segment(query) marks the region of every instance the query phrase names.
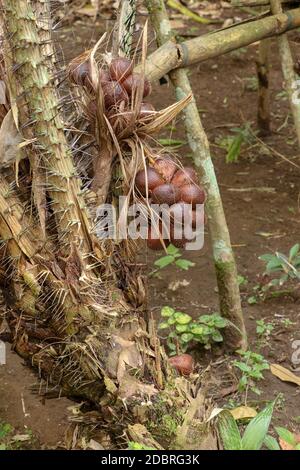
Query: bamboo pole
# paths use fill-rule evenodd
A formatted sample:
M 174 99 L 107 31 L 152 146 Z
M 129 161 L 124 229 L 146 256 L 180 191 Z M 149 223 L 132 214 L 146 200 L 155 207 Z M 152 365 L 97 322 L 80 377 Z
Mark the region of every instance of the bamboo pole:
M 260 131 L 261 135 L 266 135 L 271 132 L 270 111 L 270 102 L 269 79 L 269 62 L 270 42 L 269 38 L 260 42 L 259 46 L 258 57 L 256 64 L 257 69 L 258 87 L 258 108 L 257 117 L 258 127 Z
M 207 195 L 206 212 L 208 217 L 213 250 L 213 256 L 219 292 L 220 307 L 222 315 L 231 321 L 236 328 L 232 328 L 228 337 L 228 344 L 235 349 L 239 347 L 246 348 L 247 343 L 245 326 L 242 312 L 235 260 L 231 246 L 229 233 L 222 204 L 221 198 L 208 143 L 207 137 L 203 128 L 195 100 L 193 95 L 193 101 L 183 110 L 185 127 L 194 162 L 202 183 L 206 187 Z M 161 45 L 170 40 L 174 40 L 171 27 L 163 0 L 145 0 L 148 8 L 152 23 L 156 32 L 158 45 Z M 170 77 L 175 88 L 176 96 L 178 100 L 192 93 L 192 89 L 185 69 L 181 69 L 170 72 Z
M 186 67 L 206 60 L 211 59 L 269 37 L 279 35 L 285 32 L 296 28 L 300 26 L 300 8 L 289 11 L 247 23 L 234 26 L 218 31 L 206 34 L 200 37 L 194 38 L 178 44 L 170 40 L 166 42 L 158 49 L 147 58 L 145 69 L 145 73 L 151 81 L 156 81 L 171 71 L 180 67 Z
M 291 109 L 294 120 L 295 127 L 299 145 L 300 147 L 300 105 L 299 100 L 294 100 L 294 95 L 295 89 L 297 85 L 297 77 L 294 68 L 294 64 L 291 50 L 290 48 L 288 39 L 286 33 L 278 37 L 278 43 L 283 75 L 284 77 L 286 90 L 289 98 L 290 104 Z M 273 14 L 282 14 L 282 6 L 280 0 L 270 0 L 271 4 L 271 9 Z
M 66 252 L 70 252 L 70 244 L 75 243 L 85 257 L 90 251 L 90 243 L 87 235 L 89 231 L 89 223 L 84 201 L 79 182 L 64 132 L 64 126 L 59 113 L 59 100 L 56 90 L 53 85 L 52 66 L 54 51 L 52 46 L 52 55 L 48 54 L 51 46 L 51 30 L 44 24 L 43 34 L 45 49 L 45 54 L 39 35 L 39 22 L 36 16 L 34 0 L 2 0 L 2 13 L 4 25 L 4 31 L 8 39 L 5 44 L 6 48 L 5 57 L 13 112 L 24 138 L 30 140 L 34 135 L 36 142 L 31 146 L 27 146 L 26 151 L 32 151 L 36 159 L 40 159 L 40 165 L 46 169 L 47 179 L 46 189 L 52 200 L 52 209 L 55 214 L 60 234 L 60 241 Z M 39 6 L 44 5 L 45 15 L 49 14 L 49 0 L 40 0 Z

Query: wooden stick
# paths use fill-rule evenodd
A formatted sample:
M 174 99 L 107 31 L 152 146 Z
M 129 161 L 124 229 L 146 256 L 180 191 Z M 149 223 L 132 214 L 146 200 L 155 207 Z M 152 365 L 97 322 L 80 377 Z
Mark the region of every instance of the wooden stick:
M 300 105 L 299 100 L 296 100 L 294 96 L 297 85 L 297 77 L 294 68 L 294 64 L 291 50 L 289 44 L 288 39 L 286 33 L 278 37 L 278 42 L 283 74 L 285 82 L 285 87 L 289 98 L 291 110 L 293 115 L 295 127 L 299 145 L 300 147 Z M 272 13 L 275 15 L 282 14 L 282 6 L 280 0 L 270 0 Z
M 269 80 L 269 61 L 270 41 L 271 40 L 267 39 L 260 42 L 259 46 L 258 57 L 256 64 L 257 69 L 258 85 L 258 110 L 257 117 L 258 127 L 260 131 L 261 135 L 266 135 L 271 132 L 270 123 L 270 103 Z
M 220 305 L 222 315 L 230 320 L 237 328 L 231 328 L 227 343 L 234 348 L 246 348 L 246 334 L 241 305 L 236 266 L 230 241 L 230 237 L 224 213 L 218 185 L 210 153 L 207 137 L 203 128 L 191 86 L 185 69 L 171 71 L 170 76 L 175 88 L 176 96 L 178 100 L 192 93 L 193 101 L 183 110 L 185 128 L 193 157 L 201 182 L 206 188 L 207 196 L 206 210 L 208 217 L 213 250 L 213 256 L 218 284 Z M 146 0 L 152 23 L 156 32 L 158 45 L 170 40 L 173 35 L 167 12 L 163 0 Z
M 158 80 L 172 70 L 180 67 L 189 66 L 224 54 L 269 37 L 279 35 L 289 30 L 295 29 L 300 26 L 300 7 L 286 12 L 247 23 L 234 26 L 177 44 L 173 41 L 168 40 L 162 46 L 149 56 L 146 62 L 145 74 L 152 81 Z

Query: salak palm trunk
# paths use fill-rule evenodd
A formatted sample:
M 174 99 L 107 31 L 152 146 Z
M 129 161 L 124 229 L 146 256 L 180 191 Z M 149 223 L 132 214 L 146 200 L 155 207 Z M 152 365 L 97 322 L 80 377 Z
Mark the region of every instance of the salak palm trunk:
M 85 196 L 64 130 L 64 124 L 60 114 L 60 99 L 55 84 L 54 53 L 51 40 L 49 0 L 3 0 L 1 13 L 4 37 L 4 54 L 12 113 L 15 124 L 22 137 L 21 151 L 28 157 L 17 164 L 18 184 L 11 168 L 1 169 L 0 204 L 0 226 L 2 265 L 2 286 L 7 306 L 7 320 L 11 329 L 13 346 L 17 352 L 34 365 L 46 379 L 65 394 L 82 396 L 97 403 L 108 388 L 115 390 L 107 375 L 117 380 L 124 363 L 140 364 L 140 354 L 135 343 L 135 333 L 139 329 L 140 341 L 146 346 L 148 340 L 139 318 L 139 313 L 125 298 L 122 291 L 117 287 L 118 280 L 108 269 L 112 250 L 108 254 L 92 232 Z M 118 359 L 125 350 L 132 359 Z

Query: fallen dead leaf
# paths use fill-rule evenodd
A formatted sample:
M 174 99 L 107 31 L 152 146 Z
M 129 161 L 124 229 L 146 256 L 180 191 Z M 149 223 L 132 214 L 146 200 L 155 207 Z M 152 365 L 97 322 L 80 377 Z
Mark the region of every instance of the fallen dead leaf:
M 278 364 L 271 364 L 270 369 L 272 374 L 277 377 L 281 380 L 286 382 L 290 382 L 300 386 L 300 377 L 296 375 L 292 372 L 284 367 Z
M 12 440 L 14 441 L 23 442 L 31 440 L 31 436 L 27 434 L 18 434 L 14 436 L 13 436 Z
M 173 281 L 169 283 L 168 288 L 170 290 L 175 291 L 181 287 L 185 287 L 189 285 L 190 283 L 190 281 L 188 281 L 185 279 L 181 281 L 179 280 Z
M 230 410 L 229 410 L 231 414 L 234 418 L 236 420 L 252 418 L 256 416 L 257 414 L 256 410 L 253 408 L 246 406 L 241 406 L 234 409 Z
M 104 450 L 104 448 L 101 444 L 96 441 L 92 439 L 91 439 L 88 444 L 88 448 L 94 450 Z

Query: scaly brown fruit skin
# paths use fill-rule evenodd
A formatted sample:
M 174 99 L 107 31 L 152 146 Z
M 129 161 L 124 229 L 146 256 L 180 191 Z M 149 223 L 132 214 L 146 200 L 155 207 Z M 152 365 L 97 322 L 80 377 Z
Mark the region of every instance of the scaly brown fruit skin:
M 133 70 L 133 64 L 131 60 L 124 58 L 119 58 L 113 59 L 110 65 L 109 69 L 111 78 L 116 81 L 121 82 L 123 82 L 128 76 L 132 74 Z
M 140 170 L 137 174 L 135 179 L 135 183 L 136 187 L 144 197 L 147 193 L 146 189 L 147 185 L 149 193 L 159 186 L 163 184 L 164 184 L 164 180 L 154 168 L 149 167 L 148 166 L 147 171 L 143 170 Z
M 108 82 L 101 83 L 104 96 L 104 101 L 106 109 L 108 109 L 114 106 L 118 106 L 121 102 L 124 102 L 126 107 L 128 105 L 129 99 L 128 95 L 126 91 L 119 82 L 115 81 L 112 81 Z
M 203 189 L 198 186 L 194 184 L 186 184 L 182 186 L 181 185 L 180 190 L 181 200 L 187 203 L 192 204 L 193 208 L 195 208 L 197 204 L 203 204 L 205 200 L 205 193 Z
M 142 74 L 134 73 L 127 78 L 127 79 L 122 82 L 122 84 L 130 96 L 133 96 L 137 91 L 139 87 L 143 87 L 143 97 L 147 97 L 151 92 L 152 88 L 150 83 L 147 78 L 143 79 L 141 75 Z
M 170 364 L 182 375 L 186 375 L 187 376 L 191 374 L 193 370 L 194 366 L 194 361 L 192 357 L 188 354 L 183 354 L 175 356 L 174 356 L 170 358 L 169 359 Z
M 180 200 L 180 192 L 178 188 L 172 184 L 164 184 L 155 188 L 152 193 L 152 199 L 153 203 L 158 204 L 166 204 L 170 205 L 174 204 Z
M 196 183 L 198 182 L 198 178 L 194 168 L 189 167 L 185 167 L 183 168 L 178 170 L 175 174 L 172 180 L 172 183 L 177 186 L 180 187 L 186 184 L 190 184 L 194 182 Z
M 151 250 L 158 251 L 165 249 L 170 243 L 169 239 L 163 239 L 162 233 L 162 229 L 161 225 L 158 229 L 158 227 L 151 226 L 153 227 L 149 227 L 148 232 L 147 245 Z
M 178 167 L 178 166 L 174 161 L 171 156 L 167 155 L 156 159 L 154 164 L 153 165 L 153 166 L 161 175 L 164 179 L 166 183 L 170 183 Z

